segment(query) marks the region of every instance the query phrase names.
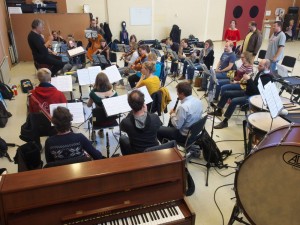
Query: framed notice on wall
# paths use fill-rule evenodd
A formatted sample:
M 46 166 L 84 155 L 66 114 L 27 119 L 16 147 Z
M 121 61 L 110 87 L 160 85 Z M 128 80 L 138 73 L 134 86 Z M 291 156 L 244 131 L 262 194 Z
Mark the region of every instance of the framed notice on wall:
M 142 25 L 151 25 L 152 21 L 152 9 L 150 8 L 130 8 L 130 24 L 133 25 L 137 25 L 135 26 Z

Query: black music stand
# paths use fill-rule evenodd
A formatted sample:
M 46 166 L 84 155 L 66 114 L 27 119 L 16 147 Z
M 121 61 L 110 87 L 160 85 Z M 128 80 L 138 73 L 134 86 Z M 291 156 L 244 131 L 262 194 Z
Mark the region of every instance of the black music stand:
M 190 58 L 186 58 L 185 60 L 188 64 L 190 67 L 194 68 L 194 64 Z M 195 92 L 198 97 L 198 94 L 196 90 L 195 90 L 193 86 L 192 87 L 193 91 Z
M 178 64 L 179 62 L 179 58 L 176 52 L 171 50 L 170 48 L 167 48 L 167 53 L 171 55 L 172 59 L 172 63 L 173 61 L 177 61 Z M 167 86 L 174 82 L 178 83 L 178 80 L 176 78 L 176 73 L 172 78 L 171 76 L 171 81 L 166 85 L 164 86 L 168 87 Z M 165 61 L 167 65 L 168 64 L 167 59 L 166 57 Z

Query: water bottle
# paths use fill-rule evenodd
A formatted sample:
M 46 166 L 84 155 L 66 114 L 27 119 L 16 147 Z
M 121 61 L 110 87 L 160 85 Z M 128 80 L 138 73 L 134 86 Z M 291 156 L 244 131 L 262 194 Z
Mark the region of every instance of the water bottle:
M 16 85 L 13 85 L 12 88 L 14 95 L 15 96 L 19 95 L 18 94 L 17 87 Z

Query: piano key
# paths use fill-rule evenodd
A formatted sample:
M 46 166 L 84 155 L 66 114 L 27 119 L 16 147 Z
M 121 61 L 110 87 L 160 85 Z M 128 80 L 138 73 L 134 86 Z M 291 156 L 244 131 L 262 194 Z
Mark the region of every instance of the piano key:
M 157 211 L 154 211 L 155 214 L 158 220 L 160 219 L 160 216 L 159 216 Z
M 142 224 L 141 223 L 139 219 L 138 215 L 135 216 L 136 219 L 138 224 Z
M 169 217 L 168 216 L 166 212 L 166 209 L 162 209 L 163 214 L 164 212 L 165 217 Z
M 130 215 L 129 219 L 130 218 L 131 225 L 135 225 L 134 221 L 133 223 L 133 219 Z
M 180 217 L 180 219 L 184 219 L 185 217 L 182 212 L 178 206 L 175 206 L 176 209 Z
M 143 225 L 144 223 L 145 225 L 145 221 L 142 214 L 138 215 L 138 217 Z
M 172 207 L 173 211 L 177 214 L 175 215 L 179 215 L 177 211 L 174 206 Z
M 149 222 L 150 218 L 148 218 L 146 213 L 144 213 L 144 216 L 146 220 L 146 222 Z

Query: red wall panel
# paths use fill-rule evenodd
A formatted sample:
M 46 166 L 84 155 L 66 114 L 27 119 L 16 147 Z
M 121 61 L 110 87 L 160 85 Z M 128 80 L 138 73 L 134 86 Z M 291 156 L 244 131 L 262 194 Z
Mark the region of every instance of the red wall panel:
M 248 32 L 248 25 L 250 21 L 256 21 L 259 30 L 262 30 L 263 21 L 265 12 L 266 4 L 266 0 L 246 0 L 248 1 L 242 0 L 227 0 L 224 24 L 223 33 L 223 41 L 224 39 L 225 30 L 229 27 L 231 19 L 232 20 L 236 20 L 237 22 L 237 29 L 239 29 L 241 35 L 241 39 L 244 39 L 246 35 Z M 240 18 L 235 18 L 233 14 L 234 8 L 237 6 L 241 6 L 243 10 L 243 12 Z M 250 15 L 250 10 L 253 6 L 257 6 L 259 10 L 258 14 L 255 18 L 251 18 Z

